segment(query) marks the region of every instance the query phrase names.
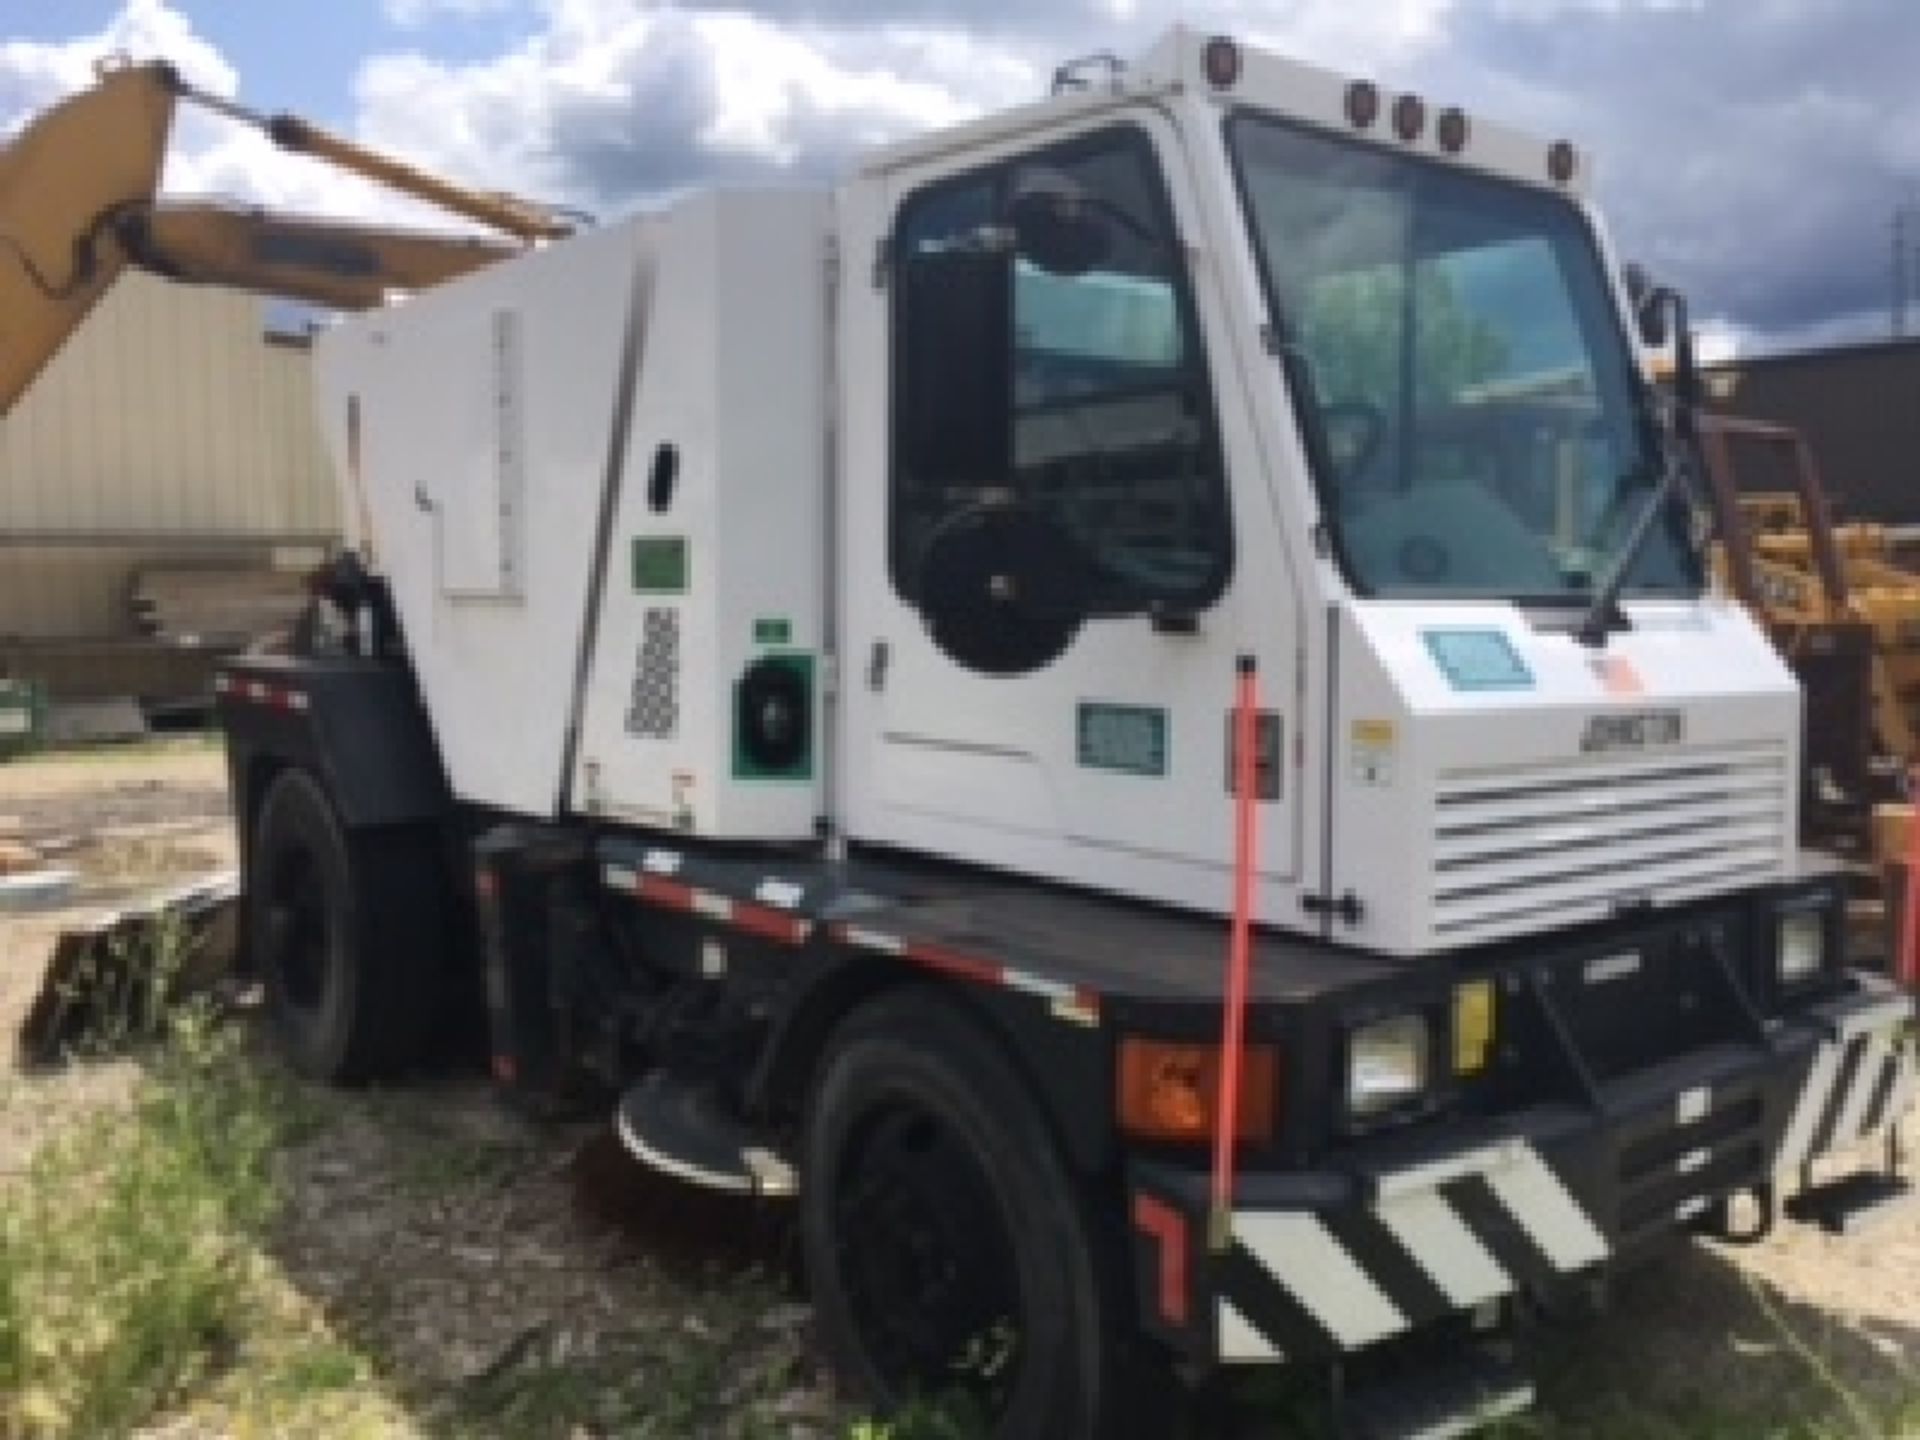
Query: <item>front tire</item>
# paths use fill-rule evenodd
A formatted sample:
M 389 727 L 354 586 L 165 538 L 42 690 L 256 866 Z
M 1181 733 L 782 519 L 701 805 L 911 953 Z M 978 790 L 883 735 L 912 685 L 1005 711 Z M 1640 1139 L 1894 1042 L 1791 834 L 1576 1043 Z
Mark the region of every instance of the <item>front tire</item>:
M 291 1066 L 307 1078 L 329 1083 L 354 1083 L 391 1076 L 420 1056 L 427 990 L 439 966 L 443 935 L 442 878 L 430 832 L 408 829 L 356 832 L 343 830 L 321 785 L 307 771 L 285 770 L 272 781 L 258 813 L 248 858 L 246 911 L 248 941 L 265 990 L 268 1019 Z
M 802 1244 L 821 1336 L 841 1376 L 863 1397 L 890 1411 L 920 1400 L 971 1412 L 1005 1440 L 1094 1440 L 1167 1434 L 1165 1410 L 1143 1400 L 1164 1398 L 1164 1387 L 1146 1384 L 1155 1357 L 1129 1357 L 1110 1270 L 1034 1098 L 991 1035 L 929 992 L 910 992 L 881 999 L 856 1012 L 831 1040 L 807 1122 L 801 1202 Z

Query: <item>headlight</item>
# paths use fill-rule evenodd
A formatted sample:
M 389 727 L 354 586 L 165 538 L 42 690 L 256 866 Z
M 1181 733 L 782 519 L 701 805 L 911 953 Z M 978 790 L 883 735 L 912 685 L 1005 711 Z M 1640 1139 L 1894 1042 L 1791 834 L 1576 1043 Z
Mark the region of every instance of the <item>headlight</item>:
M 1826 914 L 1821 909 L 1783 914 L 1779 921 L 1776 956 L 1778 978 L 1784 985 L 1798 984 L 1818 972 L 1825 962 Z
M 1430 1030 L 1424 1016 L 1406 1013 L 1359 1027 L 1350 1033 L 1347 1093 L 1348 1114 L 1358 1118 L 1374 1116 L 1399 1107 L 1420 1096 L 1427 1088 L 1429 1069 Z

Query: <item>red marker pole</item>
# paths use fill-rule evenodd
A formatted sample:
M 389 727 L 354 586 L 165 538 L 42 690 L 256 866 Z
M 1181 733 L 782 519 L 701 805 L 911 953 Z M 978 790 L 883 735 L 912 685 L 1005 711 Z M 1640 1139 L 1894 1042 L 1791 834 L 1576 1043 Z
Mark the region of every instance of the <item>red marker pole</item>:
M 1214 1252 L 1224 1252 L 1231 1242 L 1235 1152 L 1241 1088 L 1257 855 L 1256 761 L 1258 700 L 1256 663 L 1250 654 L 1238 658 L 1234 737 L 1234 784 L 1235 806 L 1234 899 L 1229 948 L 1223 1026 L 1221 1078 L 1215 1142 L 1209 1244 Z
M 1902 986 L 1911 991 L 1920 991 L 1920 806 L 1909 800 L 1906 871 L 1903 895 L 1901 939 L 1894 961 L 1896 977 Z M 1909 796 L 1920 795 L 1920 766 L 1910 776 Z

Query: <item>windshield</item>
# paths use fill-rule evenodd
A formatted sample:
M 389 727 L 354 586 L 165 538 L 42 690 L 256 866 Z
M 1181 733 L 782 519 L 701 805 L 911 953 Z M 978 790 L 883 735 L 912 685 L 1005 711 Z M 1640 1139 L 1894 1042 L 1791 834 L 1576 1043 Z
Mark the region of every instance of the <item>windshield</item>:
M 1594 242 L 1576 205 L 1548 192 L 1304 130 L 1266 117 L 1241 113 L 1229 122 L 1229 140 L 1335 546 L 1357 588 L 1368 594 L 1514 598 L 1579 603 L 1604 576 L 1660 477 L 1656 441 Z M 1700 575 L 1687 543 L 1684 505 L 1676 505 L 1669 524 L 1656 525 L 1627 579 L 1629 593 L 1696 594 Z

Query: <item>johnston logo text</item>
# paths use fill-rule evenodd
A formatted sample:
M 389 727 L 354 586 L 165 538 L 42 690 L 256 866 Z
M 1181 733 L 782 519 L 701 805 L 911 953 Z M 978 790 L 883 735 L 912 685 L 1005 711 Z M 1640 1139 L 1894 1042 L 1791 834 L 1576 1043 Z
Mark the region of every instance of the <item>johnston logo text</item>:
M 1582 753 L 1591 754 L 1622 750 L 1638 750 L 1681 743 L 1684 737 L 1684 717 L 1678 710 L 1649 710 L 1633 712 L 1597 714 L 1589 717 L 1580 745 Z

